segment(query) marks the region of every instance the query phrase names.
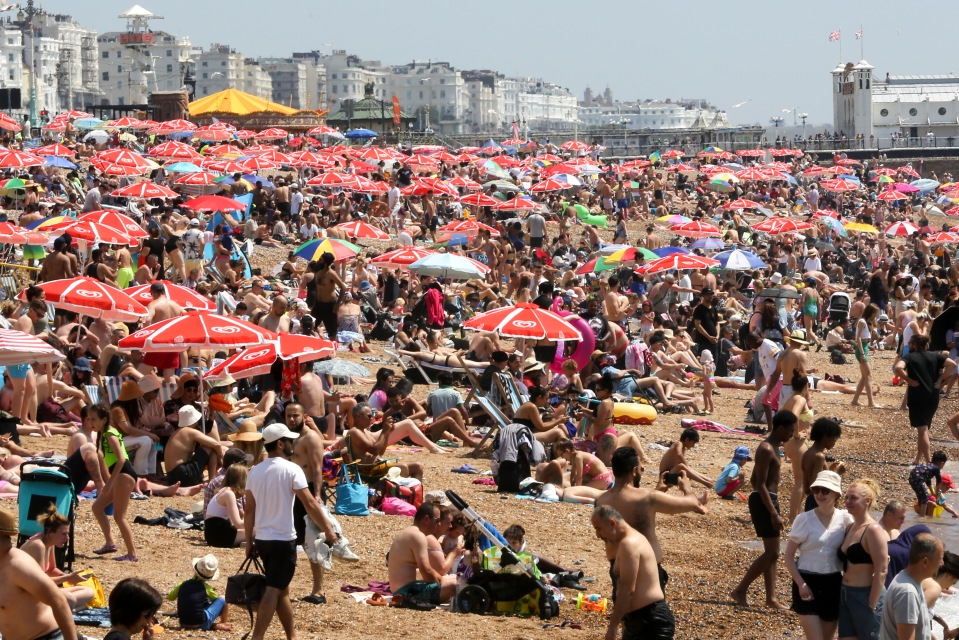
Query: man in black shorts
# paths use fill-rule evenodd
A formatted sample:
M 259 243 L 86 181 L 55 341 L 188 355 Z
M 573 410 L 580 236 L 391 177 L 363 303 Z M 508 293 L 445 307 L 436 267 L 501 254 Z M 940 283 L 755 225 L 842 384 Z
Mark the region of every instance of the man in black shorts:
M 192 487 L 202 483 L 204 470 L 208 469 L 211 480 L 216 474 L 222 454 L 222 449 L 218 441 L 200 431 L 198 427 L 202 417 L 199 411 L 191 405 L 184 405 L 178 412 L 179 421 L 177 429 L 169 439 L 164 449 L 164 467 L 167 473 L 167 479 L 171 484 L 179 482 L 182 487 Z
M 293 610 L 289 595 L 289 586 L 295 573 L 297 557 L 293 509 L 294 498 L 302 502 L 313 521 L 324 534 L 327 545 L 333 545 L 337 537 L 330 520 L 308 489 L 307 480 L 302 468 L 290 460 L 298 434 L 279 423 L 270 425 L 263 430 L 263 439 L 268 458 L 251 469 L 247 480 L 245 509 L 246 557 L 259 556 L 263 562 L 266 580 L 266 592 L 258 605 L 256 622 L 250 640 L 263 640 L 275 613 L 279 618 L 288 639 L 294 636 Z
M 767 607 L 779 610 L 788 610 L 776 597 L 776 574 L 780 551 L 780 537 L 784 527 L 777 496 L 781 467 L 778 451 L 792 437 L 798 418 L 790 411 L 778 411 L 773 418 L 771 431 L 754 454 L 755 463 L 751 478 L 753 490 L 748 499 L 749 510 L 756 534 L 763 541 L 764 553 L 752 563 L 742 580 L 730 596 L 737 605 L 747 606 L 746 594 L 751 583 L 761 575 L 764 577 Z

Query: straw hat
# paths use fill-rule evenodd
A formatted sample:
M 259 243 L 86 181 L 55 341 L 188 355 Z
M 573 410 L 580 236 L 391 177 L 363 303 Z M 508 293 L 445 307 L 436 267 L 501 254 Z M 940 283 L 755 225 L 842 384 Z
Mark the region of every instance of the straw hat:
M 218 560 L 214 554 L 209 554 L 199 558 L 193 558 L 192 564 L 197 576 L 206 581 L 215 581 L 219 576 Z
M 16 517 L 11 511 L 4 509 L 0 509 L 0 536 L 11 536 L 11 537 L 19 535 L 17 524 Z
M 236 383 L 235 379 L 228 375 L 224 378 L 219 380 L 214 380 L 211 384 L 212 388 L 216 388 L 229 386 Z
M 139 382 L 140 390 L 145 394 L 159 390 L 161 386 L 161 382 L 160 379 L 152 375 L 145 375 Z
M 541 370 L 545 367 L 545 364 L 536 360 L 536 359 L 531 357 L 526 359 L 523 363 L 523 373 L 530 373 Z
M 809 343 L 806 339 L 806 332 L 801 329 L 796 329 L 789 334 L 786 338 L 789 342 L 799 344 L 808 345 Z
M 141 398 L 144 394 L 137 382 L 132 380 L 127 380 L 122 383 L 121 390 L 117 400 L 121 402 L 137 399 Z
M 190 372 L 186 372 L 181 375 L 177 382 L 177 389 L 171 394 L 171 398 L 176 399 L 180 399 L 184 392 L 184 387 L 187 382 L 195 381 L 197 380 L 196 375 Z
M 244 421 L 239 424 L 237 433 L 228 434 L 228 439 L 234 442 L 257 442 L 262 440 L 263 436 L 256 428 L 255 424 L 248 421 Z

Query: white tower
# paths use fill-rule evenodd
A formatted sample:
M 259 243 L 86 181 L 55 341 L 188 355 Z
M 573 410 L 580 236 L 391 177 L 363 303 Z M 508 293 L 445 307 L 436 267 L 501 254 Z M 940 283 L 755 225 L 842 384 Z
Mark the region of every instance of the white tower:
M 855 83 L 854 90 L 853 108 L 854 134 L 861 135 L 866 138 L 873 134 L 873 117 L 871 84 L 873 67 L 866 60 L 861 60 L 853 69 L 851 76 Z
M 832 78 L 833 116 L 833 131 L 839 132 L 843 130 L 845 119 L 843 88 L 843 78 L 844 68 L 841 63 L 831 72 Z

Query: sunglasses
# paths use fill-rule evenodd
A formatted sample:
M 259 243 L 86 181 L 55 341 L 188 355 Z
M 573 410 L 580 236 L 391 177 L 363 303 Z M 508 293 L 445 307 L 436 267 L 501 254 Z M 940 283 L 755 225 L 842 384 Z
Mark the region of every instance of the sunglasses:
M 827 495 L 833 492 L 829 489 L 824 487 L 813 487 L 810 492 L 814 494 Z

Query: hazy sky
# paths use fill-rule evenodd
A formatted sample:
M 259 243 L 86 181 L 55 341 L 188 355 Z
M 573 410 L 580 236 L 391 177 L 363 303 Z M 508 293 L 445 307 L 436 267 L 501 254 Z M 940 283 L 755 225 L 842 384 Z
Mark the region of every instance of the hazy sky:
M 259 0 L 142 0 L 141 5 L 166 19 L 156 21 L 155 28 L 191 38 L 193 45 L 228 44 L 250 57 L 288 55 L 293 51 L 344 49 L 360 57 L 395 64 L 427 59 L 447 61 L 459 69 L 488 68 L 510 75 L 537 76 L 570 88 L 580 99 L 587 84 L 597 93 L 609 86 L 617 99 L 702 97 L 726 111 L 734 123 L 767 123 L 773 115 L 793 118 L 781 110 L 794 108 L 809 114 L 809 123 L 832 122 L 830 72 L 840 60 L 840 43 L 827 41 L 830 31 L 842 31 L 842 61 L 859 61 L 860 45 L 853 34 L 863 26 L 865 56 L 878 74 L 939 74 L 959 72 L 954 51 L 959 4 L 956 0 L 925 0 L 920 3 L 886 0 L 809 0 L 788 3 L 768 0 L 653 2 L 646 0 L 592 2 L 492 0 L 477 2 L 422 0 L 391 1 Z M 100 32 L 122 30 L 125 22 L 115 17 L 133 5 L 133 0 L 37 0 L 43 10 L 69 14 Z

